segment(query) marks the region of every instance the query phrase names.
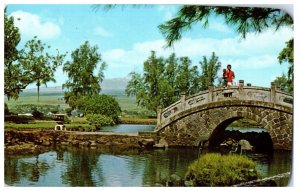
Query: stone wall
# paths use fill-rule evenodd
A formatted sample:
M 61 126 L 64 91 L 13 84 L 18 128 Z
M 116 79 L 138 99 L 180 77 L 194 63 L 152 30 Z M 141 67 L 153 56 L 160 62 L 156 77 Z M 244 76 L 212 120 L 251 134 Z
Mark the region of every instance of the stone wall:
M 27 154 L 34 153 L 49 149 L 52 146 L 62 145 L 66 146 L 87 147 L 117 147 L 122 149 L 137 148 L 141 148 L 139 142 L 145 139 L 150 139 L 148 138 L 157 139 L 155 132 L 145 132 L 140 134 L 136 133 L 115 133 L 81 132 L 54 131 L 23 131 L 5 130 L 5 136 L 4 140 L 5 146 L 4 146 L 6 154 L 14 153 Z

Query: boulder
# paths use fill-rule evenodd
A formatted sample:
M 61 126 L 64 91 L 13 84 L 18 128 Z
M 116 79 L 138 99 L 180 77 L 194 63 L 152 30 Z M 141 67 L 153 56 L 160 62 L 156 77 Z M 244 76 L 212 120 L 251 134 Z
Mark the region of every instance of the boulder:
M 154 147 L 157 148 L 167 148 L 168 146 L 168 145 L 167 141 L 163 138 L 161 138 L 158 143 L 159 144 L 155 144 Z
M 149 139 L 143 139 L 138 141 L 138 143 L 141 147 L 148 148 L 152 148 L 155 143 L 155 141 L 151 138 Z

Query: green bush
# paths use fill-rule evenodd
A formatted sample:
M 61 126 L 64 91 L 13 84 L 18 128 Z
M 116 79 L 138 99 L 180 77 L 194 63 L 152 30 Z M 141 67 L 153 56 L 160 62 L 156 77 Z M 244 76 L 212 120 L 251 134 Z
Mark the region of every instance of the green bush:
M 88 114 L 86 117 L 86 118 L 90 125 L 91 125 L 95 128 L 90 129 L 93 131 L 99 129 L 100 129 L 101 126 L 109 125 L 113 125 L 115 124 L 112 118 L 110 117 L 105 116 L 100 114 Z
M 259 175 L 255 168 L 256 164 L 245 156 L 235 155 L 224 155 L 213 153 L 209 154 L 205 154 L 191 164 L 188 168 L 186 175 L 186 180 L 191 181 L 194 186 L 228 186 L 237 184 L 257 179 Z
M 19 105 L 15 105 L 15 106 L 10 108 L 10 111 L 14 113 L 20 114 L 27 113 L 31 113 L 35 111 L 37 107 L 37 105 L 35 104 L 21 104 Z M 58 111 L 60 110 L 60 106 L 58 105 L 39 105 L 38 107 L 38 111 L 44 114 L 48 114 L 50 112 L 54 111 Z
M 118 117 L 121 113 L 121 109 L 118 103 L 114 97 L 107 95 L 96 95 L 92 96 L 85 96 L 78 99 L 76 103 L 79 110 L 83 111 L 85 115 L 86 114 L 99 114 L 110 117 L 116 122 L 118 121 Z
M 69 107 L 70 108 L 66 108 L 65 111 L 68 116 L 72 116 L 71 115 L 73 109 Z
M 44 116 L 45 115 L 41 112 L 37 110 L 37 109 L 36 107 L 32 113 L 33 117 L 36 119 L 42 119 Z
M 9 109 L 7 103 L 4 103 L 4 114 L 6 115 L 10 114 Z
M 28 123 L 33 121 L 34 119 L 34 118 L 30 116 L 26 116 L 10 115 L 5 115 L 4 121 L 7 122 L 13 122 L 19 124 L 28 124 Z

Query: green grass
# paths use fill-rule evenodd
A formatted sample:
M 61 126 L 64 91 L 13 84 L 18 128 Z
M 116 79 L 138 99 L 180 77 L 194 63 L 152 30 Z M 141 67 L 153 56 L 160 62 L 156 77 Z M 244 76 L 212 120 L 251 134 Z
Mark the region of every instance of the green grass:
M 188 171 L 186 176 L 189 180 L 194 182 L 196 184 L 193 186 L 228 186 L 252 180 L 259 178 L 259 175 L 257 171 L 255 162 L 245 156 L 235 155 L 222 155 L 218 153 L 210 153 L 202 156 L 197 160 L 192 163 L 188 168 Z
M 151 124 L 155 125 L 157 123 L 157 119 L 151 118 L 132 118 L 122 117 L 121 119 L 121 123 L 126 124 L 149 124 L 153 125 Z
M 53 122 L 48 121 L 44 122 L 36 121 L 34 123 L 22 124 L 18 124 L 9 122 L 5 122 L 5 125 L 4 125 L 7 130 L 7 128 L 20 129 L 54 129 L 54 128 L 56 124 L 57 123 L 53 121 Z
M 251 127 L 260 126 L 257 122 L 249 119 L 240 119 L 236 121 L 234 121 L 231 125 L 231 126 L 238 127 Z
M 64 100 L 61 100 L 62 96 L 56 95 L 41 95 L 40 98 L 39 105 L 60 105 L 60 108 L 64 109 L 70 106 L 67 105 L 69 104 L 65 104 Z M 5 103 L 7 103 L 9 108 L 12 108 L 16 106 L 16 105 L 31 104 L 37 104 L 37 96 L 31 95 L 27 95 L 25 96 L 20 96 L 18 100 L 10 100 L 8 101 L 6 97 L 5 99 Z
M 128 97 L 125 95 L 114 95 L 113 97 L 116 99 L 120 106 L 122 111 L 127 115 L 137 116 L 138 115 L 148 116 L 149 115 L 153 115 L 153 111 L 152 113 L 148 110 L 144 108 L 137 106 L 135 97 Z M 70 107 L 62 100 L 63 96 L 62 94 L 56 94 L 52 93 L 54 94 L 41 94 L 39 104 L 42 105 L 60 105 L 60 108 L 64 110 L 64 109 Z M 18 100 L 10 100 L 8 101 L 6 97 L 5 99 L 5 103 L 7 103 L 10 110 L 18 105 L 29 104 L 37 104 L 37 97 L 38 96 L 33 93 L 24 93 L 26 94 L 21 94 Z
M 54 129 L 55 125 L 57 125 L 57 123 L 53 121 L 43 121 L 37 120 L 32 123 L 24 124 L 18 124 L 10 122 L 5 122 L 5 128 L 8 129 Z M 86 129 L 91 127 L 89 124 L 82 121 L 81 122 L 77 121 L 70 124 L 63 124 L 65 125 L 67 129 L 75 129 L 79 130 L 79 128 L 81 128 Z

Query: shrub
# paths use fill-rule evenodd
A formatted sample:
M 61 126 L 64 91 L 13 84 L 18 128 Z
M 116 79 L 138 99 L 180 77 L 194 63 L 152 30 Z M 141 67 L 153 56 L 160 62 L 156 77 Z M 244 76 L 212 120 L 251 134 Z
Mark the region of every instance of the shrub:
M 68 116 L 72 116 L 71 115 L 73 109 L 69 107 L 70 108 L 66 108 L 65 111 Z
M 4 103 L 4 114 L 6 115 L 10 114 L 9 109 L 7 103 Z
M 10 115 L 5 115 L 5 119 L 4 117 L 5 122 L 13 122 L 19 124 L 28 124 L 28 123 L 33 121 L 34 119 L 34 118 L 30 116 L 26 116 Z
M 37 107 L 37 105 L 35 104 L 19 104 L 12 107 L 10 108 L 11 112 L 20 114 L 27 113 L 31 113 L 35 111 Z M 58 105 L 39 105 L 38 107 L 40 112 L 46 114 L 53 111 L 58 110 L 59 112 L 60 106 Z
M 44 115 L 43 113 L 39 111 L 35 108 L 33 112 L 32 113 L 33 117 L 36 119 L 42 119 Z
M 86 118 L 90 125 L 94 126 L 96 128 L 92 128 L 92 130 L 100 129 L 101 126 L 109 125 L 113 125 L 115 124 L 111 117 L 109 117 L 99 114 L 88 114 L 86 117 Z
M 206 154 L 202 156 L 191 164 L 188 169 L 186 176 L 186 181 L 192 181 L 194 186 L 228 186 L 237 184 L 257 179 L 259 177 L 258 173 L 255 168 L 256 164 L 251 160 L 244 156 L 236 155 L 224 155 L 214 153 L 210 154 Z
M 114 97 L 107 95 L 96 95 L 92 96 L 84 96 L 77 100 L 77 105 L 78 109 L 84 112 L 84 114 L 99 114 L 110 117 L 111 118 L 116 122 L 118 121 L 118 117 L 121 113 L 121 109 L 118 103 Z

